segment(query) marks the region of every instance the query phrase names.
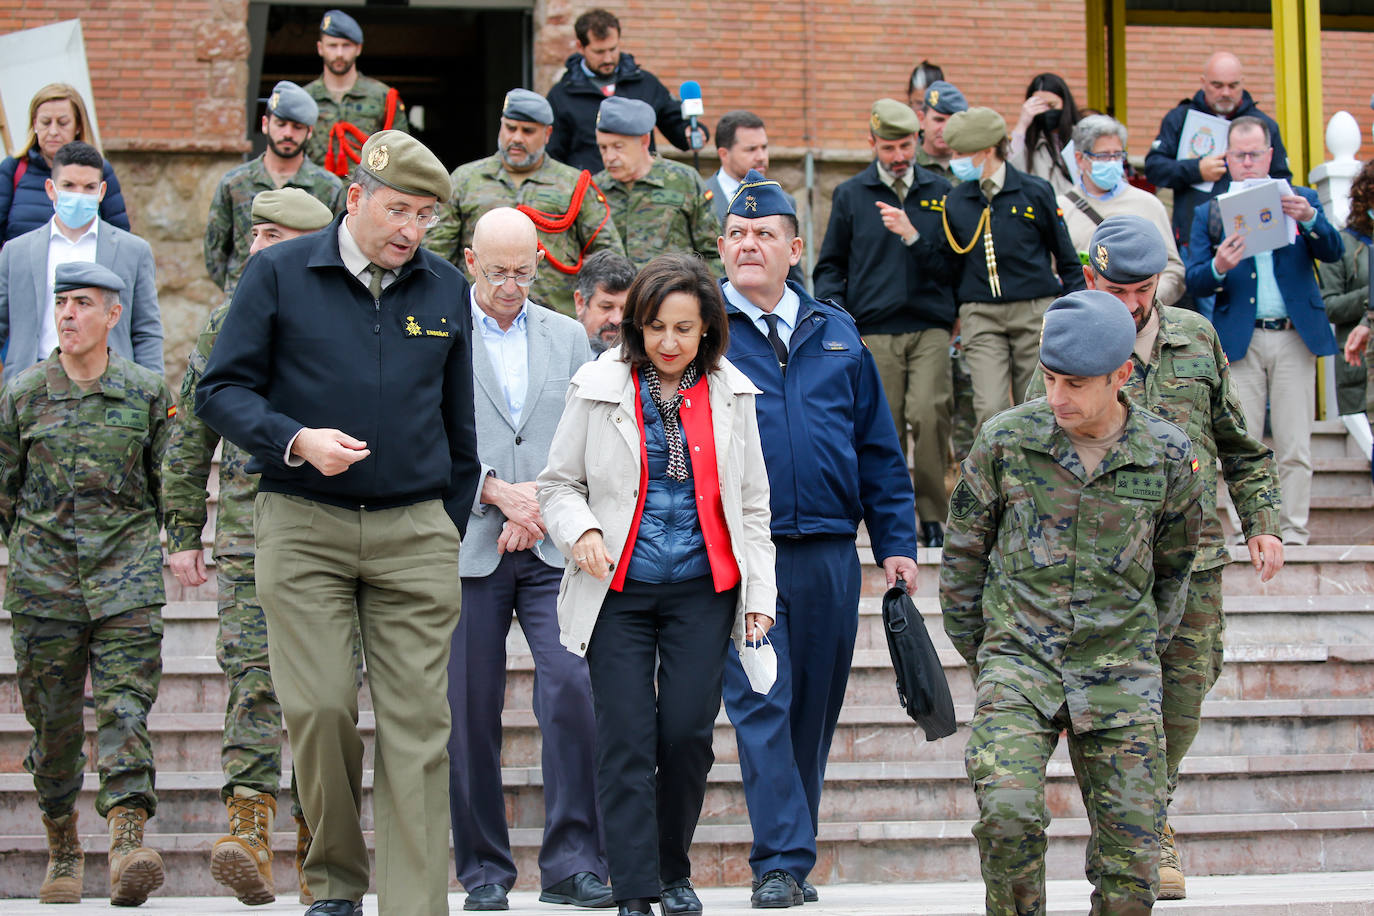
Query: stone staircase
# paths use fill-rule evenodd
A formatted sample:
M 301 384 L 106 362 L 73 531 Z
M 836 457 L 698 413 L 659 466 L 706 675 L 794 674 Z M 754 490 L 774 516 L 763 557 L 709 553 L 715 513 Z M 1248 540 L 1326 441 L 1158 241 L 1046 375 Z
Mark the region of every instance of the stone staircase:
M 1344 453 L 1343 428 L 1321 424 L 1312 546 L 1288 549 L 1286 568 L 1274 582 L 1261 585 L 1238 547 L 1224 576 L 1228 666 L 1204 708 L 1205 724 L 1185 765 L 1173 819 L 1189 875 L 1374 870 L 1374 546 L 1364 546 L 1374 522 L 1367 460 Z M 815 881 L 819 884 L 979 880 L 977 851 L 970 833 L 977 809 L 961 763 L 973 695 L 968 675 L 943 633 L 936 594 L 939 552 L 922 549 L 919 607 L 940 651 L 962 728 L 954 737 L 927 744 L 898 707 L 880 618 L 881 570 L 866 566 L 854 668 L 830 760 Z M 208 849 L 225 827 L 218 762 L 226 688 L 213 658 L 216 621 L 213 581 L 191 590 L 168 578 L 162 689 L 149 721 L 158 763 L 159 809 L 148 834 L 169 865 L 165 895 L 219 895 L 225 891 L 208 876 Z M 47 858 L 30 779 L 21 766 L 30 735 L 15 686 L 9 616 L 0 611 L 0 879 L 0 896 L 33 896 Z M 530 709 L 533 664 L 517 625 L 510 634 L 504 760 L 508 817 L 523 890 L 535 887 L 542 818 L 541 740 Z M 750 834 L 731 727 L 723 713 L 717 718 L 714 766 L 693 854 L 696 883 L 747 887 Z M 1080 879 L 1088 826 L 1063 747 L 1051 762 L 1048 802 L 1054 819 L 1048 859 L 1050 878 Z M 93 815 L 96 775 L 90 771 L 79 804 L 87 860 L 86 893 L 106 894 L 104 823 Z M 294 897 L 293 843 L 284 781 L 275 846 L 279 894 Z M 370 740 L 365 778 L 364 827 L 371 831 Z M 360 718 L 369 736 L 373 724 L 365 690 Z M 9 558 L 0 553 L 0 579 Z

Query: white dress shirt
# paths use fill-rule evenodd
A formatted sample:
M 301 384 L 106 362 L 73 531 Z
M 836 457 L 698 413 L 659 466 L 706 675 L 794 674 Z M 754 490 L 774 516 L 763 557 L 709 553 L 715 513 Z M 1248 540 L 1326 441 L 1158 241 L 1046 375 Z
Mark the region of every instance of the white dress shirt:
M 50 233 L 48 248 L 45 308 L 40 322 L 38 356 L 39 360 L 46 359 L 58 345 L 58 336 L 55 321 L 55 273 L 58 265 L 74 262 L 95 262 L 97 249 L 97 231 L 100 219 L 94 219 L 84 233 L 74 243 L 63 234 L 54 217 L 49 221 Z
M 508 329 L 502 330 L 496 320 L 483 311 L 477 302 L 474 289 L 469 292 L 475 330 L 484 344 L 496 377 L 500 384 L 513 425 L 518 428 L 528 389 L 528 351 L 527 318 L 531 300 L 527 298 Z
M 784 287 L 783 295 L 770 313 L 778 316 L 777 331 L 784 344 L 790 348 L 790 338 L 797 325 L 800 305 L 800 298 L 790 287 Z M 723 287 L 725 298 L 747 316 L 764 335 L 768 335 L 768 324 L 763 320 L 764 312 L 750 301 L 727 281 Z
M 727 208 L 741 183 L 727 173 L 723 169 L 718 169 L 716 177 L 721 189 Z

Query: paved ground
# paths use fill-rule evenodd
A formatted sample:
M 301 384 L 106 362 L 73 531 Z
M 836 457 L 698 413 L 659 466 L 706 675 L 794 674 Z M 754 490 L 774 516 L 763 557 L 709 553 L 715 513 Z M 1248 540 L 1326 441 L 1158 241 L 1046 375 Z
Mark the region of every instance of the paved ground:
M 1374 871 L 1270 876 L 1189 877 L 1189 900 L 1157 903 L 1156 911 L 1170 916 L 1224 914 L 1231 916 L 1374 916 Z M 983 913 L 981 884 L 961 882 L 894 885 L 821 885 L 821 902 L 806 905 L 801 916 L 961 916 Z M 226 898 L 153 898 L 140 909 L 119 911 L 187 916 L 246 916 L 250 914 L 301 914 L 305 908 L 283 897 L 269 906 L 248 908 Z M 0 900 L 0 912 L 8 916 L 75 916 L 112 912 L 107 900 L 95 899 L 79 905 L 54 908 L 29 900 Z M 1087 914 L 1090 886 L 1084 881 L 1053 881 L 1048 884 L 1049 912 L 1057 914 Z M 711 888 L 699 891 L 708 916 L 757 916 L 741 889 Z M 614 911 L 581 911 L 538 903 L 535 892 L 512 893 L 510 916 L 535 916 Z M 450 895 L 450 912 L 462 913 L 463 893 Z M 365 899 L 365 913 L 378 914 L 375 896 Z M 5 886 L 0 875 L 0 893 L 13 891 Z

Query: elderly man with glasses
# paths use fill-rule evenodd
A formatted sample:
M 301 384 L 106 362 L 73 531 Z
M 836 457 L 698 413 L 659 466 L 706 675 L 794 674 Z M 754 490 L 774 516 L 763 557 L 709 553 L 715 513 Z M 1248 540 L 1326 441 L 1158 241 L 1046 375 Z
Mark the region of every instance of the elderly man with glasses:
M 1231 232 L 1224 226 L 1216 200 L 1198 208 L 1193 221 L 1186 270 L 1188 292 L 1195 296 L 1216 295 L 1212 319 L 1230 366 L 1233 384 L 1243 407 L 1247 427 L 1257 437 L 1263 432 L 1267 404 L 1281 492 L 1280 528 L 1283 544 L 1307 544 L 1312 472 L 1310 438 L 1314 420 L 1316 359 L 1338 351 L 1315 276 L 1314 261 L 1338 262 L 1344 250 L 1338 231 L 1326 218 L 1314 190 L 1296 186 L 1281 201 L 1282 212 L 1273 217 L 1295 219 L 1299 229 L 1289 243 L 1272 251 L 1250 253 L 1244 232 Z M 1269 176 L 1275 140 L 1264 120 L 1242 116 L 1231 122 L 1225 159 L 1232 183 Z
M 1086 264 L 1090 240 L 1102 221 L 1115 216 L 1130 215 L 1142 217 L 1158 227 L 1164 239 L 1168 257 L 1167 265 L 1160 275 L 1154 299 L 1161 306 L 1173 306 L 1184 294 L 1184 266 L 1173 237 L 1169 214 L 1158 198 L 1131 185 L 1125 178 L 1127 132 L 1124 124 L 1107 115 L 1091 115 L 1079 121 L 1073 132 L 1075 155 L 1079 176 L 1077 185 L 1057 197 L 1071 240 Z
M 470 301 L 467 282 L 455 267 L 419 245 L 450 191 L 447 170 L 421 142 L 397 130 L 370 136 L 346 193 L 346 212 L 318 233 L 280 243 L 250 258 L 196 394 L 196 413 L 208 426 L 253 455 L 248 471 L 262 473 L 255 503 L 256 582 L 267 623 L 270 667 L 291 739 L 301 805 L 313 838 L 303 871 L 315 898 L 309 916 L 358 916 L 370 882 L 369 851 L 362 831 L 363 759 L 353 645 L 356 612 L 376 722 L 374 793 L 377 882 L 380 912 L 448 916 L 448 707 L 446 695 L 450 642 L 460 609 L 459 548 L 474 502 L 479 473 L 474 415 Z

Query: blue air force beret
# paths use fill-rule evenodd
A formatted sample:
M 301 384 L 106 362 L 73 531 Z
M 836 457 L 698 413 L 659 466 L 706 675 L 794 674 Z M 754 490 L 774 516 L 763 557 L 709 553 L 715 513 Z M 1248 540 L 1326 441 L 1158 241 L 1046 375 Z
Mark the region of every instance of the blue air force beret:
M 1128 307 L 1113 295 L 1098 290 L 1080 290 L 1066 295 L 1054 301 L 1044 314 L 1040 350 L 1040 362 L 1052 372 L 1081 377 L 1105 376 L 1119 368 L 1129 359 L 1136 340 L 1136 326 Z
M 293 81 L 278 81 L 267 101 L 267 112 L 280 118 L 312 127 L 316 124 L 318 117 L 318 105 L 312 96 Z
M 796 215 L 795 209 L 777 181 L 767 179 L 755 169 L 750 169 L 731 199 L 727 213 L 750 219 L 776 215 Z
M 506 95 L 503 104 L 502 116 L 511 120 L 537 123 L 546 126 L 553 124 L 553 113 L 550 103 L 542 96 L 532 91 L 520 88 L 510 90 Z
M 641 136 L 649 133 L 654 129 L 656 122 L 656 114 L 652 106 L 641 100 L 618 96 L 610 96 L 602 101 L 599 107 L 595 128 L 600 131 L 627 136 Z
M 1167 248 L 1159 230 L 1152 222 L 1138 215 L 1124 214 L 1110 217 L 1099 225 L 1091 238 L 1088 248 L 1089 264 L 1097 274 L 1112 282 L 1128 284 L 1141 282 L 1162 273 L 1168 262 Z
M 923 98 L 923 105 L 925 109 L 932 110 L 948 115 L 952 115 L 968 109 L 969 105 L 964 95 L 957 87 L 946 81 L 940 80 L 927 85 Z
M 56 266 L 54 293 L 62 293 L 85 288 L 99 288 L 118 293 L 124 291 L 126 286 L 123 280 L 111 270 L 93 262 L 67 262 Z
M 338 9 L 333 9 L 326 12 L 321 20 L 320 32 L 325 35 L 342 38 L 357 44 L 363 44 L 363 32 L 357 21 L 350 15 Z

